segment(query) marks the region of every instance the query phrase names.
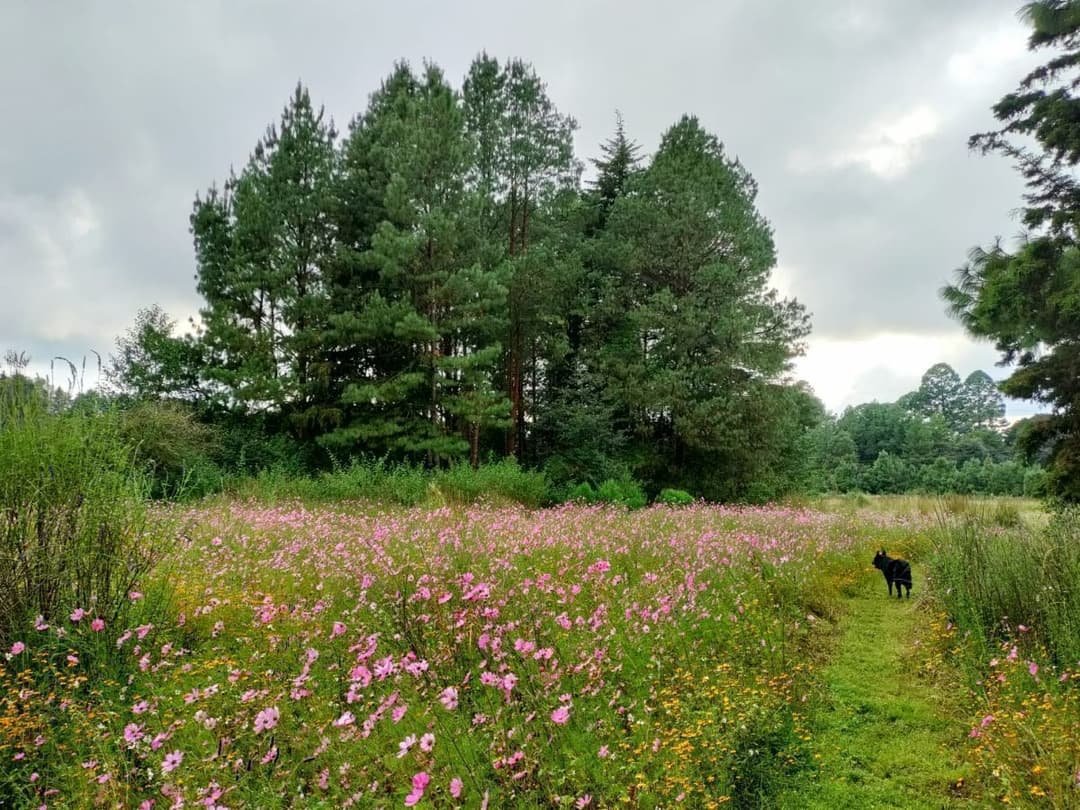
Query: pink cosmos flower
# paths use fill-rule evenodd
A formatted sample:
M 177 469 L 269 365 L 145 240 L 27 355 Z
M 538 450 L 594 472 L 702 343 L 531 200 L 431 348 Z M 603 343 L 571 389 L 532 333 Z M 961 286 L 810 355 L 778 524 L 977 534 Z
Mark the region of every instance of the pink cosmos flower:
M 335 638 L 345 633 L 347 628 L 345 624 L 335 621 L 332 627 L 331 639 Z
M 396 723 L 400 722 L 408 710 L 408 704 L 402 704 L 397 706 L 392 710 L 391 715 L 393 722 Z
M 410 807 L 418 803 L 423 796 L 426 788 L 430 781 L 430 776 L 425 772 L 419 772 L 412 778 L 412 790 L 405 799 L 405 806 Z
M 142 726 L 136 723 L 128 723 L 124 729 L 124 739 L 129 745 L 133 745 L 144 737 Z
M 280 715 L 279 711 L 277 707 L 270 707 L 259 712 L 256 717 L 254 726 L 256 733 L 271 729 L 277 725 Z
M 10 651 L 12 655 L 19 655 L 26 649 L 25 644 L 21 641 L 16 641 L 12 646 Z
M 99 617 L 93 620 L 90 625 L 91 629 L 95 632 L 99 632 L 105 629 L 105 621 Z
M 988 714 L 982 718 L 980 725 L 981 728 L 985 728 L 992 723 L 995 719 L 994 715 Z
M 450 782 L 449 791 L 452 797 L 457 798 L 461 795 L 463 788 L 463 781 L 455 776 Z
M 132 710 L 133 714 L 141 714 L 145 712 L 149 709 L 149 703 L 145 700 L 140 700 L 133 705 Z
M 73 622 L 78 622 L 87 615 L 86 611 L 81 608 L 76 608 L 70 616 L 70 620 Z
M 128 596 L 131 601 L 136 601 L 143 598 L 143 594 L 141 592 L 133 590 L 134 591 L 129 592 Z
M 334 721 L 334 726 L 342 727 L 350 725 L 355 722 L 355 717 L 350 711 L 345 711 L 338 719 Z
M 560 706 L 551 713 L 551 720 L 558 725 L 562 725 L 568 722 L 570 712 L 568 706 Z
M 409 735 L 399 743 L 399 750 L 397 754 L 397 758 L 402 758 L 407 755 L 412 746 L 416 744 L 418 738 L 414 735 Z
M 439 697 L 440 701 L 446 710 L 452 711 L 458 707 L 458 692 L 456 688 L 451 686 L 443 690 Z
M 39 632 L 44 631 L 49 629 L 49 625 L 44 621 L 44 617 L 42 615 L 38 615 L 35 620 L 34 629 Z
M 163 773 L 169 773 L 176 769 L 181 764 L 183 757 L 183 753 L 177 750 L 166 754 L 162 766 Z
M 598 753 L 598 757 L 602 759 L 606 759 L 610 756 L 610 752 L 607 745 L 604 745 L 599 748 Z
M 433 750 L 435 742 L 435 736 L 429 732 L 420 737 L 419 746 L 422 752 L 429 753 Z
M 1037 664 L 1032 660 L 1029 664 L 1029 672 L 1033 677 L 1037 675 L 1039 668 Z

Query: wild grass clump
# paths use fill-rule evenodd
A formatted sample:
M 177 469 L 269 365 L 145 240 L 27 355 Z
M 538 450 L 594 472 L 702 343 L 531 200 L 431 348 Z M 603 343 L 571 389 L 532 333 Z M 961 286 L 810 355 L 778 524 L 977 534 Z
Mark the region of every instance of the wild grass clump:
M 466 464 L 459 464 L 435 474 L 434 484 L 449 500 L 460 503 L 472 503 L 484 498 L 518 503 L 534 508 L 547 504 L 550 500 L 550 483 L 544 473 L 522 469 L 513 458 L 499 461 L 474 468 Z
M 147 517 L 144 478 L 134 466 L 132 452 L 122 440 L 114 414 L 71 411 L 52 413 L 39 385 L 18 375 L 0 381 L 0 626 L 0 645 L 7 646 L 35 623 L 50 623 L 80 608 L 108 623 L 116 621 L 128 603 L 127 594 L 152 562 L 150 550 L 143 537 Z
M 549 482 L 543 473 L 523 469 L 511 458 L 473 468 L 465 463 L 439 470 L 430 470 L 418 465 L 397 464 L 381 459 L 357 459 L 346 465 L 312 476 L 298 475 L 294 471 L 278 467 L 262 471 L 256 476 L 235 482 L 232 488 L 233 494 L 274 503 L 284 500 L 297 500 L 314 503 L 363 500 L 381 504 L 412 506 L 428 503 L 473 503 L 483 499 L 514 502 L 535 508 L 550 502 Z
M 1066 511 L 1056 514 L 1044 528 L 1029 528 L 1014 510 L 995 508 L 943 523 L 932 562 L 936 596 L 946 615 L 948 632 L 942 646 L 966 666 L 974 692 L 969 750 L 988 795 L 1017 806 L 1074 806 L 1080 786 L 1080 739 L 1075 732 L 1080 722 L 1080 512 Z

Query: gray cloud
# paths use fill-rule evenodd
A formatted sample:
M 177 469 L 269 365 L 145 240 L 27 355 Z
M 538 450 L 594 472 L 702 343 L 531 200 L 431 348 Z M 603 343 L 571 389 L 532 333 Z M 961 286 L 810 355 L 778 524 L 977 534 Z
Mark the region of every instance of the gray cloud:
M 664 129 L 685 112 L 695 112 L 760 181 L 760 207 L 775 225 L 784 285 L 814 312 L 817 337 L 853 340 L 883 332 L 960 334 L 944 314 L 936 292 L 972 245 L 1016 232 L 1010 213 L 1020 203 L 1020 181 L 1003 161 L 968 155 L 966 136 L 991 124 L 989 105 L 1014 85 L 1031 59 L 1020 52 L 1025 32 L 1015 19 L 1017 0 L 884 0 L 874 3 L 839 0 L 794 4 L 784 0 L 664 3 L 556 2 L 515 6 L 493 3 L 209 2 L 159 4 L 94 0 L 71 5 L 45 1 L 7 4 L 0 13 L 0 91 L 7 125 L 0 134 L 0 347 L 25 347 L 43 362 L 54 353 L 80 356 L 90 349 L 107 352 L 140 307 L 157 301 L 182 320 L 198 310 L 187 218 L 194 194 L 241 165 L 300 77 L 343 129 L 398 58 L 435 60 L 456 82 L 479 50 L 531 59 L 561 109 L 579 118 L 578 154 L 588 158 L 613 129 L 615 108 L 622 110 L 631 134 L 651 150 Z M 860 394 L 889 382 L 867 370 Z

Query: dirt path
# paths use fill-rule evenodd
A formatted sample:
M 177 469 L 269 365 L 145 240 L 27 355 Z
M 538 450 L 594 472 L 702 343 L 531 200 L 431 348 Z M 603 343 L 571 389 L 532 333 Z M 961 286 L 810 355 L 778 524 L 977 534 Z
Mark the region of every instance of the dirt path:
M 967 729 L 958 726 L 948 711 L 949 695 L 912 672 L 911 647 L 925 613 L 917 609 L 915 597 L 900 602 L 887 596 L 885 580 L 875 573 L 846 604 L 837 646 L 823 673 L 832 706 L 821 711 L 815 720 L 813 749 L 820 767 L 780 797 L 777 806 L 786 810 L 820 809 L 923 808 L 976 807 L 979 802 L 957 797 L 951 786 L 964 774 L 957 754 L 962 747 Z M 915 569 L 916 587 L 926 580 L 922 571 Z

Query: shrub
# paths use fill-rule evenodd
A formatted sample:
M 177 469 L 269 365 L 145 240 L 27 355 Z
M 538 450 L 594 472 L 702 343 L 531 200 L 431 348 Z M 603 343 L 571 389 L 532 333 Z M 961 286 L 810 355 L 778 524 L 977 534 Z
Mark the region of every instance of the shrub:
M 639 509 L 647 505 L 647 498 L 640 484 L 632 478 L 625 477 L 620 479 L 608 479 L 601 483 L 596 492 L 596 500 L 605 503 L 624 506 L 630 509 Z
M 684 490 L 669 488 L 664 488 L 659 494 L 656 499 L 657 503 L 675 506 L 689 505 L 695 502 L 692 495 Z
M 514 459 L 504 459 L 498 462 L 485 464 L 475 468 L 463 463 L 439 472 L 435 476 L 435 485 L 448 499 L 459 502 L 472 503 L 484 497 L 512 501 L 536 508 L 550 502 L 550 486 L 545 473 L 522 469 Z
M 161 498 L 199 497 L 220 490 L 222 484 L 222 475 L 210 457 L 215 448 L 214 435 L 212 429 L 198 422 L 191 410 L 181 404 L 165 401 L 140 402 L 120 414 L 119 427 L 121 438 L 133 448 L 136 463 L 144 467 L 151 481 L 151 496 Z
M 19 386 L 0 384 L 0 509 L 5 517 L 0 523 L 0 645 L 27 628 L 37 614 L 52 622 L 78 606 L 114 624 L 128 605 L 126 595 L 151 563 L 149 550 L 143 539 L 146 518 L 144 478 L 133 465 L 133 454 L 123 441 L 115 414 L 76 410 L 50 414 L 36 398 L 24 396 Z
M 571 502 L 590 504 L 595 503 L 597 499 L 597 493 L 590 483 L 584 482 L 571 487 L 563 500 Z

